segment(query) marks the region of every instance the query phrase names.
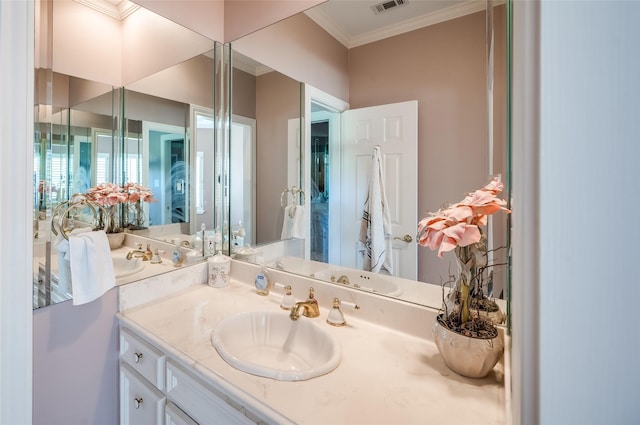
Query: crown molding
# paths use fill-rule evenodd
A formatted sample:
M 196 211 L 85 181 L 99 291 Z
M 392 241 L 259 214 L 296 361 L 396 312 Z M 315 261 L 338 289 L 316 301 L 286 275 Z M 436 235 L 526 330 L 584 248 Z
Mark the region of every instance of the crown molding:
M 348 49 L 356 47 L 415 30 L 481 11 L 486 9 L 486 1 L 470 0 L 467 2 L 442 9 L 436 12 L 427 14 L 376 30 L 351 38 L 334 25 L 328 16 L 318 8 L 314 8 L 305 12 L 309 17 Z M 504 3 L 504 0 L 494 1 L 494 5 Z
M 140 6 L 128 0 L 123 0 L 116 3 L 108 0 L 74 0 L 77 2 L 118 20 L 122 20 L 124 19 L 140 8 Z

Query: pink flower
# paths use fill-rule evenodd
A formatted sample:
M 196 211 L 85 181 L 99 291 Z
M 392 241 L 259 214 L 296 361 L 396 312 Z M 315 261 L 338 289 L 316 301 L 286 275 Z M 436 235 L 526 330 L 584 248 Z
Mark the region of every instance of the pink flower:
M 87 198 L 104 206 L 111 206 L 123 203 L 134 203 L 140 200 L 147 202 L 156 202 L 151 190 L 137 183 L 127 183 L 122 186 L 112 183 L 102 183 L 90 189 L 86 193 Z
M 503 187 L 500 177 L 495 177 L 488 185 L 470 194 L 461 202 L 440 210 L 422 219 L 418 224 L 418 243 L 423 246 L 427 246 L 432 250 L 438 249 L 438 256 L 442 257 L 444 252 L 450 251 L 459 246 L 464 247 L 479 242 L 481 238 L 481 234 L 479 226 L 486 225 L 488 216 L 502 210 L 507 213 L 511 212 L 505 207 L 506 201 L 497 198 Z

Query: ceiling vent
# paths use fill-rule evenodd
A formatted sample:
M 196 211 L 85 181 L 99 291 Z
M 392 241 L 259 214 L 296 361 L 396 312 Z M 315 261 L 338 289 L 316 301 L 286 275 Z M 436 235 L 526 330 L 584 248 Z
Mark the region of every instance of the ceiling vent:
M 406 0 L 390 0 L 371 6 L 372 9 L 376 15 L 386 12 L 396 7 L 405 5 L 409 2 Z

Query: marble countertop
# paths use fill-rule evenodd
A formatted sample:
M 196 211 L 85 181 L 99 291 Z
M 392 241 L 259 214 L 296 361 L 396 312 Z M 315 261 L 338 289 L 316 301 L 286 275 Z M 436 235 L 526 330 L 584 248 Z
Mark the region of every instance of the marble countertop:
M 351 425 L 356 424 L 505 424 L 504 364 L 500 363 L 488 377 L 478 380 L 461 377 L 447 368 L 432 341 L 362 319 L 358 312 L 344 311 L 349 326 L 338 328 L 327 325 L 325 321 L 328 309 L 321 305 L 321 317 L 312 320 L 335 337 L 342 347 L 342 362 L 332 373 L 306 381 L 286 382 L 250 375 L 228 365 L 211 345 L 210 334 L 220 320 L 232 314 L 250 311 L 282 311 L 279 306 L 281 294 L 272 292 L 268 297 L 257 296 L 254 287 L 235 279 L 227 288 L 214 288 L 201 284 L 184 289 L 172 296 L 123 310 L 118 314 L 122 325 L 141 333 L 179 362 L 222 386 L 229 395 L 248 409 L 276 423 Z M 384 318 L 383 304 L 362 305 L 365 300 L 360 300 L 362 309 L 375 308 Z

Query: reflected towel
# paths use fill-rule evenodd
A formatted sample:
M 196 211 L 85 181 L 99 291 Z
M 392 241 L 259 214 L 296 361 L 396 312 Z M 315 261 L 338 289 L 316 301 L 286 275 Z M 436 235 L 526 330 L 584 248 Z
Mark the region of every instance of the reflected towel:
M 93 301 L 115 286 L 115 276 L 108 239 L 104 231 L 93 231 L 76 234 L 71 234 L 69 238 L 69 254 L 73 295 L 73 305 L 79 305 Z
M 293 221 L 295 210 L 295 205 L 289 205 L 284 208 L 284 212 L 283 225 L 281 233 L 281 239 L 283 240 L 292 238 L 292 233 Z
M 301 205 L 295 205 L 294 208 L 293 221 L 292 219 L 291 238 L 304 239 L 305 237 L 305 207 Z
M 69 242 L 59 233 L 56 237 L 53 245 L 57 252 L 57 258 L 58 266 L 57 270 L 58 282 L 57 291 L 64 294 L 66 293 L 71 294 L 71 274 L 69 258 Z
M 282 227 L 281 240 L 295 238 L 300 239 L 304 239 L 305 235 L 305 207 L 300 205 L 288 205 L 284 210 L 283 229 Z
M 380 147 L 376 145 L 372 157 L 372 162 L 367 197 L 365 202 L 361 225 L 359 241 L 364 245 L 364 270 L 379 273 L 383 267 L 389 274 L 393 274 L 392 247 L 392 240 L 391 235 L 392 231 L 389 207 L 384 185 L 384 165 Z

